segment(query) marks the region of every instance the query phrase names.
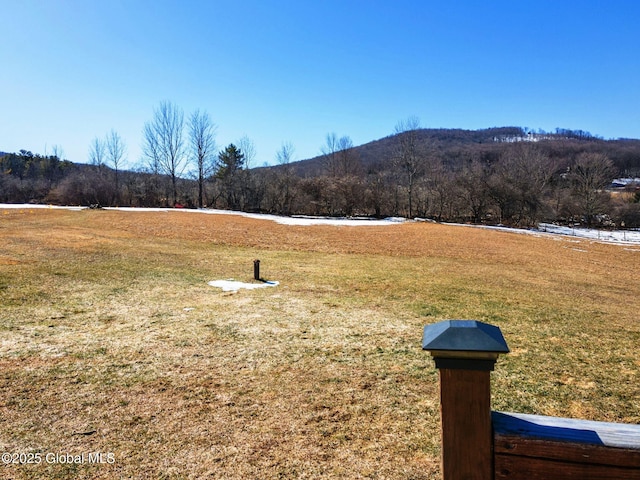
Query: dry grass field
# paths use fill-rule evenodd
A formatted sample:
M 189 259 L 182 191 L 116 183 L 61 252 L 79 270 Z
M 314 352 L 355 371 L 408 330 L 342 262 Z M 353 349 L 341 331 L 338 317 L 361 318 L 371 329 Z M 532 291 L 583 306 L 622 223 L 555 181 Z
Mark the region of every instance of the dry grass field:
M 236 216 L 175 212 L 148 212 L 33 210 L 0 210 L 0 451 L 40 455 L 40 465 L 0 465 L 1 478 L 24 479 L 340 478 L 411 479 L 439 478 L 439 423 L 438 376 L 429 355 L 420 349 L 423 325 L 446 319 L 475 319 L 499 325 L 513 353 L 500 358 L 492 376 L 494 409 L 635 423 L 640 423 L 640 248 L 424 223 L 411 223 L 385 227 L 289 226 Z M 206 283 L 218 279 L 252 280 L 254 258 L 260 258 L 262 277 L 281 282 L 274 288 L 226 293 Z M 102 451 L 105 462 L 63 463 L 48 454 L 77 455 Z

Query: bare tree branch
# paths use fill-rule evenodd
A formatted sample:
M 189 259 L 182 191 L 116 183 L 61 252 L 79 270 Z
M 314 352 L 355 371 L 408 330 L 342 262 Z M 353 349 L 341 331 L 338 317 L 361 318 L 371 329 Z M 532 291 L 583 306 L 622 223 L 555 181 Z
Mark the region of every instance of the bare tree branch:
M 182 109 L 168 101 L 163 101 L 155 111 L 153 121 L 146 123 L 144 129 L 143 154 L 149 161 L 154 172 L 165 174 L 171 176 L 172 186 L 173 204 L 177 204 L 177 179 L 183 172 L 186 165 L 186 159 L 184 153 L 183 131 L 184 127 L 184 115 Z
M 217 147 L 215 141 L 216 126 L 211 120 L 207 112 L 205 111 L 196 110 L 190 117 L 189 122 L 189 136 L 191 156 L 196 166 L 198 183 L 198 204 L 199 208 L 203 208 L 204 204 L 204 185 L 207 177 L 211 175 L 215 167 L 214 153 Z

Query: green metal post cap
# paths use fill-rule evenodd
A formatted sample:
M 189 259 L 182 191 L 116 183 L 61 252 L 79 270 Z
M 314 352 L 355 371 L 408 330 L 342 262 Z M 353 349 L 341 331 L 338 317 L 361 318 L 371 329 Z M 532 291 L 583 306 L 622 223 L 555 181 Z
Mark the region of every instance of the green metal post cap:
M 500 329 L 496 326 L 473 320 L 447 320 L 424 327 L 422 349 L 432 351 L 471 352 L 509 353 L 509 349 Z
M 430 351 L 436 362 L 436 368 L 449 368 L 491 370 L 499 354 L 510 352 L 507 344 L 499 328 L 495 326 L 474 320 L 449 320 L 430 325 L 424 327 L 422 349 Z

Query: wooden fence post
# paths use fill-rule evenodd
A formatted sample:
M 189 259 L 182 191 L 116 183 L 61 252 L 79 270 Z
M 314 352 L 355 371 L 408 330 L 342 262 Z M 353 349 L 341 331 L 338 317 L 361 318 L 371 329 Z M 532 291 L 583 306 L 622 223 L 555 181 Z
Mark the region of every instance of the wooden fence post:
M 448 320 L 424 327 L 423 349 L 430 352 L 440 373 L 442 444 L 442 471 L 444 480 L 493 480 L 493 443 L 490 400 L 490 374 L 500 353 L 507 353 L 509 349 L 498 327 L 472 320 Z
M 258 259 L 256 259 L 252 262 L 254 262 L 254 279 L 256 280 L 260 280 L 260 260 Z

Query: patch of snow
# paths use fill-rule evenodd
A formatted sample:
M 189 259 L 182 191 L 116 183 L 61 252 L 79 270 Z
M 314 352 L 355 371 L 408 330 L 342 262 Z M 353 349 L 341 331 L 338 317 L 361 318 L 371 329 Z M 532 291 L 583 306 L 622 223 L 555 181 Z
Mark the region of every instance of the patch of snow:
M 208 285 L 219 288 L 226 292 L 236 292 L 240 289 L 254 289 L 270 287 L 274 287 L 280 284 L 276 281 L 268 281 L 260 283 L 247 283 L 231 280 L 216 280 L 208 282 Z
M 162 208 L 116 207 L 105 207 L 105 210 L 114 210 L 140 212 L 142 211 L 165 212 L 174 211 L 220 215 L 235 215 L 253 219 L 274 221 L 279 224 L 297 226 L 325 225 L 342 226 L 384 226 L 398 224 L 408 220 L 401 217 L 391 217 L 383 219 L 373 219 L 366 217 L 343 217 L 339 218 L 331 217 L 295 216 L 288 217 L 269 214 L 262 214 L 216 209 L 184 209 Z
M 282 225 L 301 226 L 322 225 L 345 226 L 382 226 L 391 225 L 406 221 L 406 219 L 394 217 L 380 220 L 364 217 L 342 218 L 326 217 L 302 216 L 293 216 L 289 217 L 267 214 L 255 214 L 242 212 L 212 209 L 196 210 L 197 211 L 209 214 L 230 215 L 239 215 L 248 218 L 260 220 L 270 220 Z
M 88 208 L 89 207 L 75 206 L 59 206 L 53 205 L 31 204 L 0 204 L 0 208 L 5 209 L 63 209 L 76 211 L 80 211 Z
M 640 244 L 640 230 L 617 230 L 613 231 L 583 228 L 579 227 L 568 227 L 545 223 L 540 223 L 537 229 L 528 229 L 499 226 L 478 225 L 454 223 L 442 223 L 446 225 L 487 229 L 506 232 L 532 235 L 537 237 L 546 236 L 567 236 L 577 238 L 574 240 L 564 240 L 568 242 L 580 243 L 582 239 L 586 239 L 599 242 L 620 245 L 629 245 Z
M 163 208 L 115 207 L 105 207 L 105 210 L 115 210 L 131 212 L 178 212 L 220 215 L 236 215 L 259 220 L 268 220 L 284 225 L 301 226 L 322 225 L 345 226 L 388 226 L 411 221 L 402 217 L 390 217 L 383 219 L 373 219 L 366 217 L 341 218 L 300 216 L 288 217 L 266 214 L 260 214 L 214 209 L 185 209 Z M 537 229 L 522 229 L 500 226 L 490 226 L 450 223 L 444 223 L 447 225 L 489 229 L 507 232 L 527 234 L 537 236 L 557 235 L 568 236 L 621 245 L 640 244 L 640 230 L 622 230 L 610 231 L 594 229 L 565 227 L 547 223 L 541 223 Z M 89 207 L 70 207 L 46 205 L 14 204 L 0 204 L 0 209 L 31 209 L 40 208 L 82 210 Z M 429 221 L 424 219 L 416 219 L 416 221 Z
M 408 221 L 405 217 L 390 217 L 383 219 L 374 219 L 367 217 L 329 217 L 295 216 L 290 217 L 267 214 L 259 214 L 217 209 L 198 209 L 155 207 L 103 207 L 104 210 L 115 210 L 129 212 L 173 212 L 196 213 L 218 215 L 235 215 L 260 220 L 268 220 L 284 225 L 302 226 L 321 225 L 346 226 L 386 226 L 401 223 Z M 86 209 L 89 207 L 77 207 L 42 205 L 18 204 L 0 204 L 0 209 L 4 208 L 9 209 L 48 208 L 52 208 L 74 210 L 78 211 Z
M 623 245 L 640 243 L 640 231 L 636 230 L 617 230 L 613 231 L 573 227 L 560 226 L 546 223 L 541 223 L 538 227 L 538 232 L 582 238 L 603 242 L 612 243 Z

